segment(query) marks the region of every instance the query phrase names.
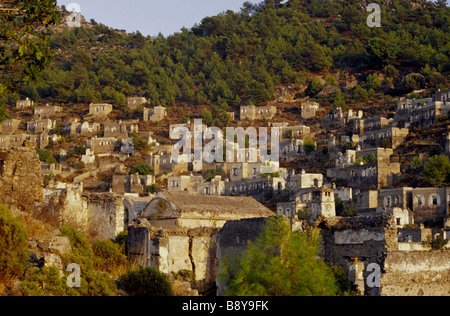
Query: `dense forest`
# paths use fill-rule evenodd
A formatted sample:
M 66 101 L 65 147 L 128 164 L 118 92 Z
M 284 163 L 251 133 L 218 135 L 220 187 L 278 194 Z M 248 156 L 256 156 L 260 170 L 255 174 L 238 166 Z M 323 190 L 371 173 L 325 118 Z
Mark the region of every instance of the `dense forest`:
M 8 103 L 20 97 L 28 97 L 39 102 L 61 103 L 67 106 L 74 103 L 109 102 L 117 109 L 125 106 L 127 96 L 145 96 L 151 105 L 169 106 L 179 101 L 190 105 L 211 104 L 214 116 L 220 116 L 232 106 L 244 104 L 263 104 L 272 99 L 275 87 L 280 84 L 300 86 L 310 85 L 305 94 L 313 98 L 322 88 L 312 79 L 318 75 L 327 79 L 328 83 L 341 88 L 347 74 L 358 74 L 359 85 L 343 95 L 339 88 L 333 95 L 335 104 L 345 102 L 345 98 L 367 100 L 385 84 L 391 84 L 387 94 L 399 95 L 423 88 L 434 90 L 447 87 L 450 67 L 449 10 L 445 1 L 405 0 L 377 1 L 382 7 L 382 27 L 367 27 L 366 1 L 356 0 L 292 0 L 285 2 L 278 0 L 266 0 L 258 4 L 244 2 L 240 12 L 227 11 L 215 16 L 205 18 L 190 29 L 184 29 L 170 36 L 144 37 L 140 32 L 128 34 L 97 23 L 93 20 L 79 28 L 60 27 L 49 30 L 51 48 L 55 55 L 51 65 L 43 73 L 40 79 L 21 88 L 19 92 L 9 97 Z M 382 83 L 374 74 L 382 74 Z

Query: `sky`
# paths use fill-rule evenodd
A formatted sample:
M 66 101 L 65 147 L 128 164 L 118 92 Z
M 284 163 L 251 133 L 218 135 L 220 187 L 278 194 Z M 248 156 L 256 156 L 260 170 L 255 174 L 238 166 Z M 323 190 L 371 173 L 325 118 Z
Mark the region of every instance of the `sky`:
M 239 11 L 243 3 L 247 0 L 135 0 L 57 0 L 58 6 L 65 5 L 66 7 L 71 3 L 77 3 L 81 9 L 81 13 L 88 22 L 93 18 L 97 22 L 113 28 L 126 30 L 129 33 L 137 31 L 141 32 L 145 36 L 155 36 L 161 32 L 165 37 L 179 31 L 182 27 L 191 28 L 195 23 L 199 24 L 204 17 L 216 15 L 227 10 Z M 249 2 L 256 3 L 261 1 L 251 1 Z

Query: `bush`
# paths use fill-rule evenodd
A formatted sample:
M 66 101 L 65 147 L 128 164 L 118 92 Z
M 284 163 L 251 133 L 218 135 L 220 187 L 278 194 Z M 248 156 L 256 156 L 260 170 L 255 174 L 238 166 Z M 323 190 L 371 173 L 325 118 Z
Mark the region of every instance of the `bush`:
M 442 251 L 444 250 L 446 245 L 449 243 L 449 239 L 445 239 L 440 235 L 439 235 L 433 240 L 434 239 L 430 236 L 428 236 L 427 241 L 424 242 L 424 245 L 431 250 Z
M 316 150 L 316 144 L 311 138 L 307 137 L 306 137 L 303 144 L 304 151 L 306 155 L 307 155 Z
M 422 166 L 423 162 L 422 161 L 419 157 L 415 156 L 417 157 L 414 157 L 411 163 L 411 167 L 414 168 L 418 168 L 416 167 Z
M 48 151 L 46 150 L 37 149 L 38 157 L 39 155 L 39 160 L 48 164 L 57 164 L 57 162 L 53 155 Z
M 363 102 L 368 100 L 369 98 L 369 96 L 367 90 L 363 88 L 358 85 L 355 89 L 354 92 L 353 97 L 355 101 Z
M 158 271 L 157 269 L 149 267 L 139 267 L 138 270 L 130 271 L 126 274 L 122 275 L 119 279 L 119 283 L 122 288 L 131 296 L 173 296 L 171 286 L 166 276 Z
M 23 282 L 21 289 L 22 295 L 29 296 L 79 296 L 79 293 L 73 288 L 68 287 L 66 283 L 66 279 L 60 277 L 59 271 L 56 267 L 53 266 L 49 267 L 44 267 L 40 269 L 34 269 L 27 277 Z
M 26 231 L 21 222 L 16 218 L 12 214 L 8 208 L 1 204 L 0 205 L 0 283 L 10 286 L 16 279 L 22 276 L 25 271 L 27 262 L 29 258 L 28 249 L 28 239 Z
M 97 257 L 92 247 L 85 236 L 72 227 L 68 226 L 62 226 L 60 229 L 62 235 L 69 237 L 72 249 L 71 253 L 68 254 L 63 257 L 64 264 L 67 265 L 74 263 L 78 264 L 81 269 L 81 288 L 74 288 L 78 295 L 85 296 L 112 296 L 116 295 L 117 290 L 115 285 L 109 274 L 99 270 L 105 267 L 97 265 L 102 260 L 102 256 Z M 97 249 L 102 254 L 105 247 L 104 247 L 99 246 Z
M 138 173 L 141 175 L 148 175 L 152 173 L 154 171 L 152 167 L 149 165 L 145 163 L 139 163 L 137 164 L 132 166 L 129 173 L 130 175 Z
M 121 271 L 126 269 L 128 263 L 127 258 L 119 245 L 109 240 L 107 241 L 96 241 L 92 246 L 93 251 L 95 256 L 96 256 L 94 264 L 95 269 L 107 272 L 113 274 L 117 273 L 117 271 Z
M 437 155 L 430 158 L 425 165 L 424 169 L 423 174 L 426 180 L 431 184 L 437 187 L 441 187 L 446 186 L 450 183 L 450 161 L 448 156 L 442 155 Z

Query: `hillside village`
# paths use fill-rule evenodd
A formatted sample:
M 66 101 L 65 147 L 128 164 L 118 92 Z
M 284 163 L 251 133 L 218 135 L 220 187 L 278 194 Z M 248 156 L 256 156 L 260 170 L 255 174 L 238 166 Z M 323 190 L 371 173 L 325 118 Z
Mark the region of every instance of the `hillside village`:
M 213 283 L 209 265 L 213 264 L 205 246 L 228 221 L 259 219 L 277 214 L 287 217 L 295 227 L 345 220 L 369 221 L 373 218 L 389 218 L 392 222 L 379 224 L 377 231 L 393 225 L 396 235 L 395 250 L 416 255 L 429 253 L 423 242 L 439 237 L 449 238 L 450 230 L 449 214 L 450 188 L 403 186 L 404 175 L 412 170 L 410 162 L 399 159 L 398 150 L 414 130 L 421 129 L 424 134 L 450 112 L 450 90 L 436 92 L 433 98 L 414 100 L 400 98 L 393 115 L 366 116 L 363 112 L 333 110 L 320 117 L 321 105 L 315 102 L 301 102 L 296 119 L 289 122 L 277 122 L 273 120 L 283 111 L 275 106 L 242 106 L 239 113 L 229 113 L 236 125 L 266 124 L 270 127 L 279 127 L 280 161 L 271 174 L 263 173 L 265 163 L 251 159 L 249 150 L 237 150 L 235 156 L 245 154 L 246 162 L 189 163 L 187 159 L 174 163 L 171 154 L 173 146 L 168 140 L 161 145 L 148 127 L 163 124 L 171 114 L 169 109 L 160 106 L 147 108 L 145 98 L 130 97 L 127 104 L 130 110 L 141 110 L 142 118 L 129 120 L 110 119 L 113 107 L 109 104 L 90 104 L 81 118 L 68 118 L 59 106 L 39 105 L 28 99 L 17 101 L 14 113 L 21 115 L 1 123 L 0 152 L 14 151 L 1 155 L 3 181 L 8 181 L 8 161 L 18 148 L 37 150 L 40 157 L 39 173 L 43 180 L 40 215 L 57 225 L 70 224 L 87 234 L 92 240 L 113 238 L 128 229 L 130 257 L 168 273 L 194 269 L 196 281 L 203 281 L 206 288 Z M 149 230 L 147 238 L 160 239 L 161 228 L 168 233 L 169 252 L 162 256 L 164 242 L 149 253 L 142 253 L 142 234 L 138 232 L 145 228 Z M 361 232 L 374 228 L 360 223 L 357 232 L 344 237 L 351 244 L 360 246 L 373 241 L 384 243 L 387 236 L 369 237 Z M 450 130 L 445 130 L 437 141 L 444 154 L 450 154 Z M 327 168 L 310 163 L 306 171 L 300 162 L 311 159 L 318 161 L 324 156 L 329 160 L 323 163 Z M 339 257 L 328 259 L 349 271 L 350 262 Z M 197 246 L 197 262 L 188 262 L 187 258 L 192 258 L 192 239 Z M 177 126 L 194 127 L 191 123 L 168 124 L 168 134 Z M 439 293 L 448 294 L 428 284 L 427 294 Z M 444 272 L 449 260 L 438 263 L 437 270 Z M 427 160 L 427 153 L 417 153 L 422 160 Z M 351 257 L 356 258 L 361 250 L 354 249 Z M 362 285 L 361 294 L 371 292 Z M 367 258 L 360 257 L 363 266 Z M 313 139 L 313 147 L 306 146 Z M 393 251 L 384 249 L 376 253 Z M 385 293 L 392 289 L 388 284 Z
M 69 239 L 61 235 L 61 227 L 73 227 L 92 242 L 126 239 L 126 258 L 131 264 L 152 267 L 169 276 L 176 296 L 212 296 L 225 294 L 226 286 L 218 274 L 222 263 L 243 253 L 260 235 L 269 219 L 281 215 L 294 231 L 307 232 L 311 226 L 320 230 L 321 246 L 319 257 L 331 266 L 339 267 L 357 295 L 388 296 L 450 296 L 450 166 L 446 167 L 447 178 L 438 172 L 429 177 L 424 170 L 431 161 L 450 157 L 450 90 L 448 84 L 448 59 L 443 53 L 445 26 L 439 10 L 422 1 L 414 1 L 413 6 L 396 1 L 388 23 L 395 25 L 399 15 L 429 9 L 434 23 L 420 20 L 439 46 L 431 54 L 421 42 L 419 58 L 405 48 L 386 62 L 370 49 L 378 30 L 364 30 L 365 24 L 352 16 L 366 14 L 362 4 L 345 7 L 345 1 L 327 1 L 322 9 L 320 1 L 266 1 L 259 6 L 246 3 L 240 14 L 229 11 L 170 37 L 144 38 L 140 33 L 128 34 L 82 18 L 82 28 L 54 27 L 50 45 L 55 54 L 54 62 L 44 71 L 43 79 L 22 86 L 16 94 L 0 96 L 6 105 L 4 117 L 0 106 L 0 201 L 28 225 L 28 244 L 32 263 L 40 267 L 56 267 L 61 276 L 67 272 L 65 259 L 72 249 Z M 268 152 L 272 154 L 274 142 L 279 144 L 279 159 L 269 163 L 261 159 L 264 148 L 252 148 L 249 135 L 236 135 L 222 161 L 208 162 L 178 151 L 179 129 L 186 129 L 197 136 L 216 126 L 225 134 L 227 127 L 250 129 L 268 128 Z M 199 143 L 192 139 L 192 148 L 208 149 L 209 140 L 204 137 Z M 0 294 L 14 294 L 17 283 L 3 290 L 0 283 Z M 379 284 L 373 283 L 372 266 L 379 268 Z M 242 34 L 242 44 L 233 45 L 236 34 Z M 333 7 L 343 11 L 343 16 L 333 14 Z

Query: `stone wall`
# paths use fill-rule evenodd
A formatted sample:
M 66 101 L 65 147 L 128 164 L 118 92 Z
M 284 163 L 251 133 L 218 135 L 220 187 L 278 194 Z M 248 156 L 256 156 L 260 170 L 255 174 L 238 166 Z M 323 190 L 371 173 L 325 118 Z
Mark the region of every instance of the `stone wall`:
M 384 270 L 381 279 L 381 295 L 386 296 L 450 296 L 450 251 L 441 252 L 437 251 L 410 252 L 406 251 L 396 251 L 389 253 L 384 263 Z
M 41 164 L 35 149 L 24 147 L 17 147 L 8 149 L 0 148 L 0 202 L 9 207 L 16 206 L 19 210 L 28 212 L 32 211 L 36 202 L 41 202 L 43 198 L 42 192 L 43 186 L 43 178 L 41 174 Z
M 71 186 L 66 189 L 62 190 L 49 199 L 48 204 L 41 208 L 39 216 L 55 226 L 68 225 L 73 227 L 87 236 L 91 241 L 113 239 L 124 230 L 125 214 L 124 200 L 123 196 L 109 193 L 83 193 L 83 186 Z
M 394 218 L 389 216 L 373 216 L 369 217 L 339 218 L 324 219 L 319 225 L 322 232 L 323 244 L 323 248 L 320 255 L 325 261 L 342 268 L 349 279 L 355 283 L 362 294 L 379 295 L 379 288 L 368 288 L 365 281 L 368 275 L 367 270 L 368 265 L 373 264 L 378 264 L 381 268 L 388 251 L 397 249 L 397 231 Z
M 192 272 L 193 280 L 201 292 L 205 291 L 215 286 L 216 264 L 216 238 L 218 229 L 212 228 L 196 228 L 190 229 L 178 227 L 156 228 L 151 226 L 146 219 L 139 219 L 135 224 L 128 227 L 128 257 L 131 262 L 145 266 L 155 267 L 161 272 L 168 274 L 186 270 Z

